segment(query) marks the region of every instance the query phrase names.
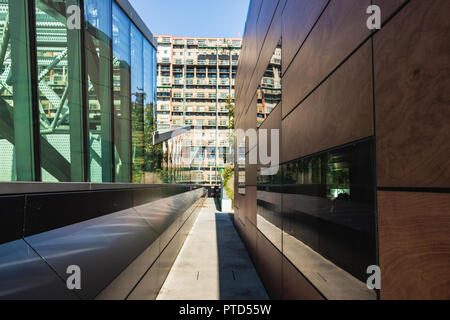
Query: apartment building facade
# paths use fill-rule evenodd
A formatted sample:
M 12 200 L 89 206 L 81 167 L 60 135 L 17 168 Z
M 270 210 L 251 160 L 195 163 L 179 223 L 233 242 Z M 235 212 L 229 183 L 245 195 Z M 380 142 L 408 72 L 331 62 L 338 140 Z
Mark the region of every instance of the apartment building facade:
M 168 166 L 173 168 L 178 178 L 187 183 L 194 183 L 215 184 L 220 182 L 220 172 L 226 165 L 224 156 L 231 146 L 229 142 L 231 133 L 229 116 L 228 103 L 233 103 L 235 79 L 241 46 L 241 39 L 237 38 L 222 39 L 214 38 L 198 38 L 176 37 L 165 35 L 156 36 L 158 43 L 157 66 L 157 95 L 156 124 L 159 132 L 166 132 L 173 129 L 185 127 L 191 130 L 183 138 L 169 144 L 164 148 L 168 154 Z

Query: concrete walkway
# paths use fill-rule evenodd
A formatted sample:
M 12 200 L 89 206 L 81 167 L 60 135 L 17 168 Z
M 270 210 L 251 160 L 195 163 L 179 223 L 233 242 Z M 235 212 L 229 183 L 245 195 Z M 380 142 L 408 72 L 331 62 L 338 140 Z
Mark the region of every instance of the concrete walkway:
M 201 211 L 198 218 L 179 255 L 159 295 L 157 300 L 251 300 L 255 299 L 262 300 L 269 298 L 245 248 L 236 231 L 229 216 L 218 212 L 213 199 L 208 199 Z

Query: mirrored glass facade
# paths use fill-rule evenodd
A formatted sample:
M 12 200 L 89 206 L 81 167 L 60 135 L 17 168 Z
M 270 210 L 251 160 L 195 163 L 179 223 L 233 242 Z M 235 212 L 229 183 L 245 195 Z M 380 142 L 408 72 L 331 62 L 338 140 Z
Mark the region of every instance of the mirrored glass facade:
M 282 39 L 280 39 L 274 51 L 270 61 L 260 82 L 257 89 L 257 127 L 260 127 L 262 124 L 282 100 L 282 79 L 281 75 L 282 67 Z
M 148 31 L 141 32 L 142 24 L 131 20 L 126 12 L 114 0 L 38 0 L 34 1 L 18 0 L 10 1 L 0 0 L 0 182 L 18 181 L 120 183 L 177 183 L 176 177 L 168 179 L 168 147 L 173 141 L 154 146 L 156 83 L 156 42 Z
M 36 116 L 32 107 L 32 87 L 29 45 L 30 41 L 29 27 L 27 18 L 29 8 L 26 0 L 0 0 L 0 7 L 0 181 L 31 181 L 38 178 L 37 174 L 34 143 L 35 131 L 32 126 Z
M 115 129 L 114 162 L 116 181 L 121 182 L 128 182 L 131 178 L 131 103 L 130 87 L 131 43 L 130 37 L 131 27 L 131 22 L 122 10 L 114 3 L 112 12 L 113 22 L 113 71 L 114 75 L 113 80 L 114 106 L 114 123 Z
M 111 0 L 87 0 L 85 3 L 85 17 L 86 21 L 85 34 L 86 64 L 85 69 L 87 80 L 86 86 L 88 110 L 87 109 L 88 151 L 88 166 L 89 178 L 91 182 L 113 182 L 112 158 L 113 154 L 112 120 L 112 86 L 111 81 L 112 77 L 111 68 L 112 61 L 111 52 Z
M 286 257 L 291 263 L 304 272 L 314 285 L 321 287 L 323 282 L 320 278 L 315 279 L 319 273 L 333 283 L 346 282 L 348 287 L 357 290 L 363 286 L 367 278 L 367 267 L 377 264 L 374 171 L 374 144 L 372 139 L 349 146 L 310 156 L 282 165 L 277 175 L 265 176 L 258 174 L 257 201 L 257 227 Z M 351 280 L 357 278 L 360 282 Z M 329 290 L 324 286 L 323 291 Z

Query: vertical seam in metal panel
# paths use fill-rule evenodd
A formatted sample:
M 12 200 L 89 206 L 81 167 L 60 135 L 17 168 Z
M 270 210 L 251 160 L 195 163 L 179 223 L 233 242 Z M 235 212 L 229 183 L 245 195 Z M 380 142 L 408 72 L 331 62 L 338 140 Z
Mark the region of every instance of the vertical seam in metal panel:
M 82 116 L 83 148 L 83 160 L 84 164 L 83 173 L 84 174 L 83 181 L 90 182 L 89 158 L 90 152 L 89 140 L 88 127 L 88 91 L 87 93 L 88 80 L 86 60 L 86 55 L 85 34 L 86 30 L 84 0 L 80 0 L 81 24 L 80 40 L 81 56 L 81 62 L 82 94 Z
M 372 149 L 373 165 L 373 176 L 374 198 L 374 219 L 375 224 L 374 228 L 375 236 L 375 260 L 377 265 L 380 266 L 379 257 L 379 243 L 378 204 L 377 178 L 377 142 L 376 119 L 376 107 L 375 84 L 375 69 L 374 46 L 374 36 L 376 32 L 372 31 L 371 38 L 371 58 L 372 86 L 372 97 L 373 127 L 374 141 Z M 377 299 L 380 300 L 380 290 L 375 290 L 377 295 Z M 371 0 L 371 5 L 373 5 L 375 1 Z
M 115 99 L 114 92 L 114 68 L 113 63 L 114 59 L 113 38 L 113 20 L 112 16 L 113 12 L 113 2 L 116 2 L 113 0 L 111 3 L 111 9 L 110 7 L 111 16 L 110 33 L 111 31 L 110 48 L 110 92 L 111 98 L 110 103 L 111 101 L 110 109 L 111 107 L 110 120 L 110 130 L 111 146 L 110 151 L 111 151 L 110 155 L 111 173 L 110 171 L 111 177 L 111 183 L 115 182 L 115 151 L 114 153 L 115 147 L 115 102 L 114 97 Z

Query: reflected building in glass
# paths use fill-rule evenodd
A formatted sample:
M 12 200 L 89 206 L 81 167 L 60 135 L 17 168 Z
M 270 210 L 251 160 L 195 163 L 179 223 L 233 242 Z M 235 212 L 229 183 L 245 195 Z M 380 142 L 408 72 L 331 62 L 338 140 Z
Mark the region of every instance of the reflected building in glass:
M 257 98 L 257 126 L 260 127 L 262 123 L 266 120 L 273 110 L 282 100 L 282 86 L 281 82 L 282 62 L 282 40 L 281 38 L 277 46 L 262 78 L 258 86 L 256 100 Z

